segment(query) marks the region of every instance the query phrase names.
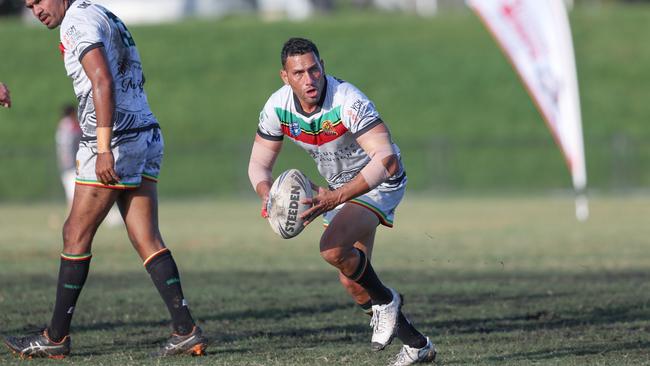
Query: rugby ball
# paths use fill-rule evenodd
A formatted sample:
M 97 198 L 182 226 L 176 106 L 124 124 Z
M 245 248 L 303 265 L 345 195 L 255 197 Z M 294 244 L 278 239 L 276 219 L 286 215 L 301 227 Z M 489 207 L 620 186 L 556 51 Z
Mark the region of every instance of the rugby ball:
M 272 229 L 285 240 L 296 236 L 304 229 L 303 221 L 299 216 L 312 206 L 300 202 L 306 198 L 312 198 L 312 189 L 309 179 L 300 171 L 296 169 L 291 169 L 282 173 L 274 182 L 270 190 L 267 205 L 268 221 Z

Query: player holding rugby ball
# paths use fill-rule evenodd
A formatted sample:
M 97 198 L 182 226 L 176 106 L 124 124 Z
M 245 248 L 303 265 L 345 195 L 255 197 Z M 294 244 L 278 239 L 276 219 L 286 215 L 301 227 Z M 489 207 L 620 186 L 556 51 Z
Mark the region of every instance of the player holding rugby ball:
M 340 281 L 357 303 L 372 316 L 371 325 L 373 329 L 371 348 L 376 351 L 383 350 L 396 335 L 405 344 L 392 363 L 402 365 L 433 361 L 436 353 L 434 345 L 413 326 L 401 312 L 402 298 L 400 294 L 382 283 L 370 263 L 376 229 L 379 224 L 392 228 L 394 211 L 404 195 L 407 179 L 400 158 L 399 148 L 391 141 L 390 132 L 372 103 L 364 94 L 351 84 L 325 74 L 324 63 L 315 44 L 304 38 L 291 38 L 284 44 L 281 54 L 282 67 L 280 75 L 285 85 L 271 96 L 262 110 L 249 164 L 249 177 L 265 208 L 272 182 L 272 168 L 286 136 L 308 152 L 316 162 L 319 172 L 328 182 L 329 188 L 318 188 L 318 193 L 307 201 L 314 205 L 302 215 L 306 225 L 322 214 L 326 227 L 320 242 L 320 253 L 324 260 L 338 269 Z

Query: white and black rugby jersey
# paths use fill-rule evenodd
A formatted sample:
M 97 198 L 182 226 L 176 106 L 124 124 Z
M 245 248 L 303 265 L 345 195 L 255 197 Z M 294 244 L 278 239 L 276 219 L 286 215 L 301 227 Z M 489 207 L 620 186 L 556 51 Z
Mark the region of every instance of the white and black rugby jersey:
M 60 48 L 63 55 L 67 73 L 73 80 L 74 91 L 79 102 L 78 114 L 81 128 L 86 139 L 96 137 L 96 114 L 92 96 L 91 82 L 83 70 L 81 60 L 86 53 L 95 48 L 103 47 L 113 79 L 115 92 L 114 135 L 118 135 L 122 132 L 137 130 L 158 123 L 150 109 L 144 89 L 145 80 L 139 54 L 131 34 L 119 18 L 105 8 L 88 0 L 78 0 L 72 2 L 64 17 L 60 29 Z
M 320 173 L 327 181 L 331 188 L 335 189 L 352 180 L 371 159 L 357 142 L 355 138 L 383 121 L 373 103 L 359 90 L 351 84 L 331 76 L 327 75 L 325 89 L 317 109 L 312 113 L 304 112 L 297 97 L 293 93 L 291 87 L 286 85 L 271 95 L 260 114 L 257 134 L 263 138 L 270 140 L 282 140 L 285 135 L 309 153 L 316 163 Z M 401 161 L 399 171 L 392 177 L 380 185 L 379 189 L 386 190 L 398 187 L 405 177 Z M 399 149 L 393 142 L 393 149 L 399 155 Z

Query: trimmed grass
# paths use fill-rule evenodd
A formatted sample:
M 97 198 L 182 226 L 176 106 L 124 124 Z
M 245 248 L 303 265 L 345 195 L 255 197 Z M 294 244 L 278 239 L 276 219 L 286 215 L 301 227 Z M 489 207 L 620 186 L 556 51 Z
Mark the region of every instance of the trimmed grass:
M 650 200 L 643 196 L 592 198 L 592 219 L 581 225 L 574 220 L 571 200 L 566 197 L 482 197 L 434 198 L 409 194 L 397 213 L 395 229 L 380 229 L 372 262 L 384 281 L 406 295 L 405 311 L 422 331 L 432 337 L 440 350 L 440 365 L 650 365 L 650 258 L 647 219 Z M 319 226 L 309 227 L 296 239 L 281 241 L 259 217 L 257 202 L 232 200 L 165 201 L 161 207 L 161 227 L 179 265 L 185 290 L 195 317 L 211 339 L 208 357 L 154 360 L 146 357 L 169 333 L 167 312 L 122 229 L 101 228 L 95 242 L 90 276 L 79 302 L 73 325 L 73 355 L 63 363 L 109 365 L 379 365 L 384 364 L 399 350 L 399 340 L 382 353 L 370 352 L 368 320 L 353 304 L 336 280 L 336 272 L 321 260 L 318 251 Z M 0 308 L 0 333 L 21 334 L 48 322 L 54 299 L 63 207 L 52 204 L 14 205 L 0 205 Z M 22 364 L 4 352 L 0 354 L 0 365 Z M 33 360 L 33 365 L 49 362 Z

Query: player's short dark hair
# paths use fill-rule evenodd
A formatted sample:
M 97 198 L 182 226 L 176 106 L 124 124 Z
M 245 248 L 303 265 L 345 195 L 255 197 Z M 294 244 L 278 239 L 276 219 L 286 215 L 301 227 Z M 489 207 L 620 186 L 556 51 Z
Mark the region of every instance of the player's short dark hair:
M 286 41 L 283 46 L 281 54 L 281 61 L 283 68 L 285 65 L 288 57 L 298 55 L 302 55 L 307 54 L 313 52 L 319 61 L 320 59 L 320 55 L 317 47 L 311 40 L 297 37 L 293 37 Z
M 62 115 L 63 117 L 68 116 L 74 114 L 76 114 L 76 108 L 74 104 L 70 103 L 67 103 L 62 106 Z

